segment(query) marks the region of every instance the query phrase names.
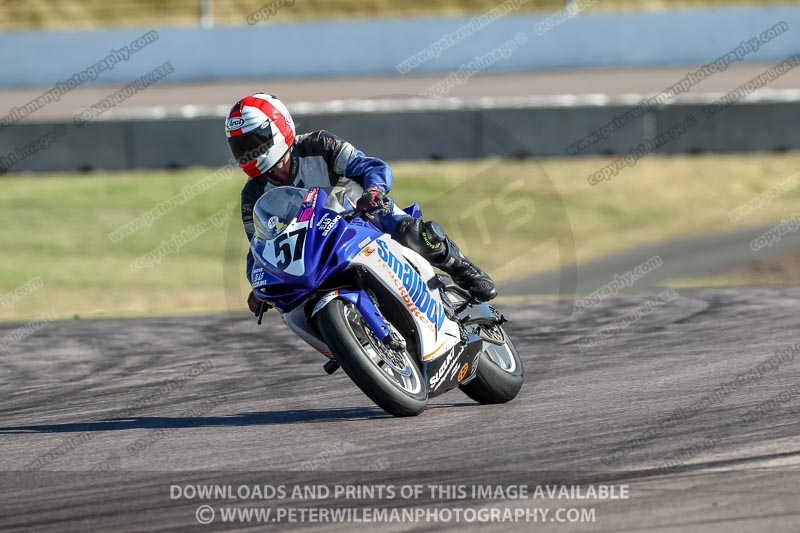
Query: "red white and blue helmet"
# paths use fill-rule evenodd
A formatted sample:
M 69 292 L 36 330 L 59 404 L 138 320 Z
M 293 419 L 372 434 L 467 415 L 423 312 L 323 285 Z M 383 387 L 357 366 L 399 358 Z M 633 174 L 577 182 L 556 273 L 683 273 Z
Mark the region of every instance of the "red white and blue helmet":
M 225 125 L 225 131 L 230 150 L 241 168 L 252 178 L 263 175 L 282 159 L 295 140 L 295 130 L 294 123 L 286 106 L 276 96 L 260 93 L 256 93 L 242 99 L 233 106 L 228 114 Z

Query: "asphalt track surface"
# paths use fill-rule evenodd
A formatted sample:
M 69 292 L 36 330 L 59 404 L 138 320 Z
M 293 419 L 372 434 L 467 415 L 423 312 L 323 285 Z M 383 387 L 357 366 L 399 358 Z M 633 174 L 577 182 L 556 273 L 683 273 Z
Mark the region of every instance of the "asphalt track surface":
M 638 247 L 613 254 L 609 256 L 583 262 L 572 267 L 563 267 L 507 283 L 504 287 L 504 294 L 546 295 L 554 293 L 554 287 L 561 287 L 561 295 L 568 296 L 572 294 L 585 295 L 590 294 L 624 273 L 656 257 L 660 258 L 663 264 L 639 279 L 632 285 L 622 287 L 619 292 L 624 293 L 646 290 L 655 290 L 662 284 L 671 280 L 703 277 L 754 260 L 765 260 L 780 253 L 800 249 L 800 233 L 787 232 L 765 246 L 759 238 L 775 226 L 757 226 L 692 236 Z M 763 244 L 755 250 L 750 245 L 755 241 Z
M 284 79 L 263 79 L 232 82 L 182 84 L 158 83 L 116 106 L 118 110 L 159 106 L 174 108 L 187 105 L 206 106 L 229 106 L 245 95 L 260 91 L 278 95 L 290 105 L 300 102 L 321 102 L 414 97 L 444 79 L 447 75 L 407 76 L 393 76 L 338 79 L 334 78 L 288 80 Z M 526 72 L 517 74 L 475 75 L 463 84 L 452 87 L 446 96 L 470 99 L 489 95 L 498 97 L 604 94 L 613 96 L 627 94 L 655 94 L 668 88 L 699 68 L 689 65 L 663 68 L 570 70 Z M 29 120 L 43 120 L 69 117 L 93 105 L 119 89 L 121 85 L 80 87 L 34 113 Z M 751 79 L 773 65 L 769 63 L 737 65 L 713 75 L 691 87 L 689 94 L 729 92 Z M 0 115 L 5 115 L 14 107 L 24 105 L 46 91 L 47 87 L 0 90 Z M 790 71 L 770 84 L 770 89 L 800 89 L 800 71 Z
M 261 327 L 243 314 L 170 318 L 68 320 L 51 323 L 0 353 L 0 531 L 198 530 L 195 514 L 199 504 L 274 507 L 298 505 L 291 501 L 229 501 L 171 498 L 171 486 L 214 483 L 234 486 L 310 482 L 333 484 L 393 483 L 540 484 L 570 483 L 628 485 L 629 500 L 512 501 L 514 500 L 413 502 L 396 499 L 378 500 L 390 509 L 414 506 L 595 508 L 594 524 L 531 523 L 223 524 L 218 519 L 204 529 L 396 530 L 485 530 L 714 532 L 797 531 L 800 520 L 800 362 L 799 352 L 800 289 L 681 289 L 678 298 L 641 313 L 641 305 L 654 297 L 647 293 L 610 297 L 595 308 L 573 315 L 570 301 L 528 301 L 500 305 L 526 366 L 527 381 L 518 398 L 505 406 L 478 406 L 456 390 L 432 400 L 429 410 L 414 419 L 393 419 L 372 405 L 341 372 L 329 377 L 321 369 L 322 358 L 290 333 L 272 313 Z M 299 502 L 306 505 L 377 505 L 376 500 L 344 501 L 328 499 Z M 780 350 L 796 347 L 778 363 L 754 375 L 753 370 Z M 586 350 L 579 342 L 594 333 L 597 342 Z M 0 335 L 9 335 L 20 324 L 2 324 Z

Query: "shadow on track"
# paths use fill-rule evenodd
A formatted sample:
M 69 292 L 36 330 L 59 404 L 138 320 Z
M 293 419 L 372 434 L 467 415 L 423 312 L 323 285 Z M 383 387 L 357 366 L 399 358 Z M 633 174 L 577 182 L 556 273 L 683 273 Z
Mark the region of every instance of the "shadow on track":
M 301 423 L 322 423 L 359 420 L 396 419 L 376 407 L 313 409 L 244 413 L 228 416 L 198 417 L 140 417 L 116 418 L 94 422 L 87 422 L 7 427 L 0 427 L 0 434 L 53 433 L 70 433 L 129 430 L 134 429 L 192 428 L 207 427 L 227 427 L 273 425 L 281 425 Z M 454 403 L 429 405 L 428 410 L 452 407 L 476 406 L 473 402 Z

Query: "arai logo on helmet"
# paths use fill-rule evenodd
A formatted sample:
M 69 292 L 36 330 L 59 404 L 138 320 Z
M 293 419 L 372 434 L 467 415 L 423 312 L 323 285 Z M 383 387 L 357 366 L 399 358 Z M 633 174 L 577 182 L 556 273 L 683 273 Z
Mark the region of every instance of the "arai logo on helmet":
M 232 117 L 227 120 L 226 127 L 229 130 L 235 130 L 239 129 L 243 127 L 245 123 L 244 119 L 240 117 Z

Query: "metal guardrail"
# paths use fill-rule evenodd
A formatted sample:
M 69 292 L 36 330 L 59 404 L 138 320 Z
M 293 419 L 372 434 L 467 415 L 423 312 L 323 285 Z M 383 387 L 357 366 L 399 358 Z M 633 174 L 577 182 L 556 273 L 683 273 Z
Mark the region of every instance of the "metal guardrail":
M 462 159 L 492 156 L 515 157 L 568 156 L 567 148 L 583 137 L 626 113 L 641 100 L 641 94 L 610 98 L 588 96 L 574 99 L 528 98 L 469 101 L 367 101 L 344 104 L 310 104 L 292 105 L 299 132 L 326 129 L 346 138 L 366 152 L 391 160 Z M 0 166 L 12 171 L 122 170 L 144 168 L 176 168 L 200 165 L 214 167 L 225 165 L 230 156 L 222 132 L 222 118 L 227 109 L 201 108 L 179 108 L 109 114 L 78 127 L 71 123 L 21 123 L 0 132 Z M 580 154 L 618 156 L 590 177 L 597 183 L 610 179 L 647 154 L 800 150 L 800 132 L 795 125 L 800 114 L 800 91 L 776 91 L 762 90 L 720 110 L 713 107 L 719 95 L 685 95 L 648 111 L 618 131 L 583 148 Z M 689 115 L 694 120 L 685 127 Z

